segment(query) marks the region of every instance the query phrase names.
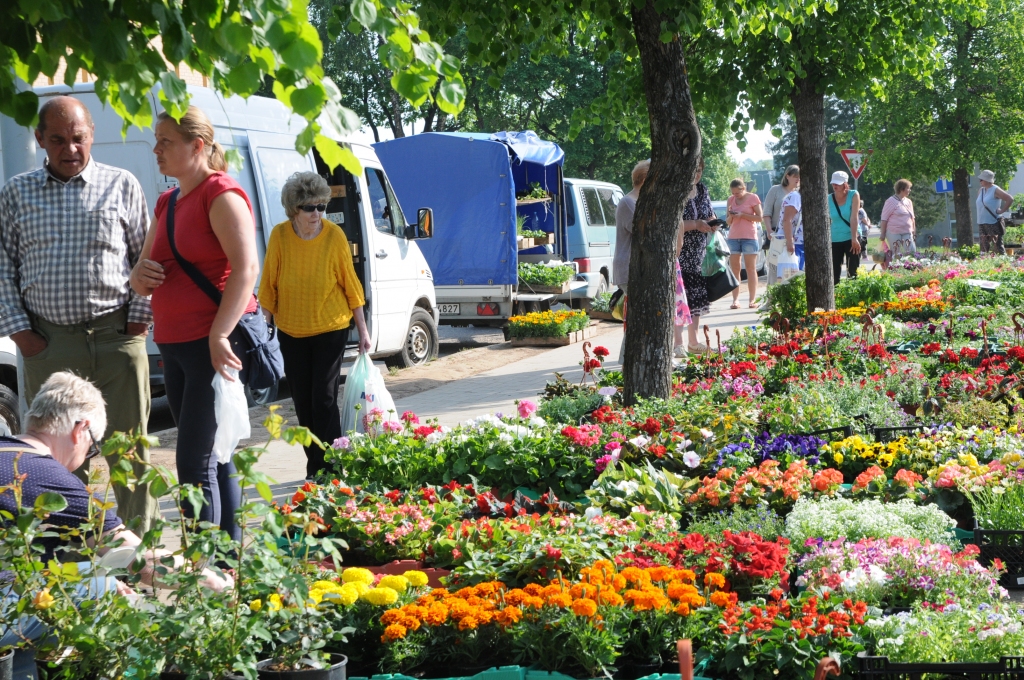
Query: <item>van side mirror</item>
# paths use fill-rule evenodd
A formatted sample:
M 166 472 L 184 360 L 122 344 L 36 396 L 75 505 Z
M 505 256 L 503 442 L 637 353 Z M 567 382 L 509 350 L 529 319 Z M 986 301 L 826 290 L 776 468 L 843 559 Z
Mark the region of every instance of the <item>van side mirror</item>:
M 432 238 L 433 232 L 433 213 L 431 208 L 420 208 L 417 215 L 418 219 L 416 224 L 408 225 L 406 229 L 406 238 L 412 240 L 428 239 Z

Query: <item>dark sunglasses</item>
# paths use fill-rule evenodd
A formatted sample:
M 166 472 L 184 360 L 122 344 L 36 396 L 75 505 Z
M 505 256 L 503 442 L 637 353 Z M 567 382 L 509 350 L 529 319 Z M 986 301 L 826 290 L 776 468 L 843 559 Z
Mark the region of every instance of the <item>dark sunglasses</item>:
M 321 213 L 325 212 L 327 208 L 327 204 L 318 204 L 312 205 L 301 205 L 297 207 L 304 212 L 311 213 L 317 211 Z
M 102 452 L 99 444 L 95 439 L 89 426 L 86 429 L 90 437 L 91 443 L 86 455 L 85 460 L 90 460 L 99 456 Z M 75 425 L 77 425 L 83 421 L 76 421 Z

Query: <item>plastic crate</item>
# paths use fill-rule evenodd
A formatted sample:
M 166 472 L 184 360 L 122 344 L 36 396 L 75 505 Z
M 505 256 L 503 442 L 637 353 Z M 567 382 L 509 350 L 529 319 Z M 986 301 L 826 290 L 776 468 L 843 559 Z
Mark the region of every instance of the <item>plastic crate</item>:
M 869 656 L 862 652 L 857 656 L 857 676 L 863 680 L 920 680 L 926 674 L 932 677 L 941 677 L 945 680 L 1024 680 L 1024 657 L 1002 657 L 999 661 L 986 663 L 893 663 L 886 657 Z
M 1006 570 L 1000 577 L 1000 585 L 1008 589 L 1024 589 L 1024 530 L 984 530 L 978 527 L 975 521 L 974 542 L 980 549 L 979 562 L 984 566 L 990 566 L 996 558 L 1002 561 Z

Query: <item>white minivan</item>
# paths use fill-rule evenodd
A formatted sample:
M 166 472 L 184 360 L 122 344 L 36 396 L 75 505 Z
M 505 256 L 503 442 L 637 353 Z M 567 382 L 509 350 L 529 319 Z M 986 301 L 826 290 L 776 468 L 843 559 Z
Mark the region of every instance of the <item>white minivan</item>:
M 613 279 L 612 266 L 616 244 L 616 209 L 623 192 L 619 186 L 611 183 L 585 179 L 565 178 L 566 216 L 566 225 L 568 248 L 568 260 L 579 266 L 576 280 L 588 283 L 582 295 L 574 291 L 574 296 L 592 299 L 601 293 L 607 292 L 616 283 Z M 558 299 L 567 300 L 569 296 L 565 295 Z
M 251 198 L 256 224 L 255 238 L 261 262 L 273 227 L 287 218 L 279 196 L 287 177 L 298 171 L 317 171 L 333 187 L 327 218 L 343 227 L 352 247 L 355 269 L 365 289 L 367 322 L 371 337 L 372 356 L 393 365 L 410 366 L 424 363 L 437 356 L 438 344 L 436 303 L 431 271 L 414 239 L 430 236 L 406 219 L 372 147 L 345 139 L 324 126 L 324 133 L 347 145 L 363 165 L 363 173 L 356 177 L 340 166 L 331 172 L 315 150 L 303 155 L 295 150 L 295 139 L 306 123 L 276 100 L 254 96 L 246 100 L 239 97 L 224 98 L 209 88 L 190 86 L 191 103 L 203 109 L 215 128 L 216 140 L 227 149 L 237 149 L 243 161 L 242 167 L 229 170 Z M 122 119 L 100 102 L 90 82 L 73 86 L 55 86 L 35 89 L 41 100 L 60 94 L 71 94 L 88 105 L 96 126 L 92 155 L 97 161 L 129 170 L 139 179 L 151 212 L 159 194 L 176 185 L 176 180 L 160 174 L 154 158 L 152 129 L 131 128 L 122 139 Z M 4 163 L 0 180 L 42 166 L 44 152 L 36 147 L 31 131 L 7 119 L 0 122 L 0 150 Z M 7 418 L 9 396 L 4 390 L 17 390 L 16 371 L 8 363 L 15 350 L 0 344 L 0 421 Z M 151 383 L 155 397 L 163 391 L 162 367 L 158 349 L 149 337 Z M 255 396 L 260 401 L 274 400 L 275 388 Z M 161 110 L 156 94 L 149 95 L 154 112 Z M 350 338 L 351 353 L 355 353 L 355 338 Z M 2 342 L 13 346 L 7 337 Z

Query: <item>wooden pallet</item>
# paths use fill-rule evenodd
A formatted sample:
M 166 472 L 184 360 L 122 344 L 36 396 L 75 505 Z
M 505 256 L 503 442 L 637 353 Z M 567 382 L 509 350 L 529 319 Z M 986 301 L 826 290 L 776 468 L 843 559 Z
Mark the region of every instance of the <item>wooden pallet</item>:
M 570 333 L 566 336 L 556 337 L 538 337 L 512 338 L 511 343 L 513 347 L 524 346 L 564 346 L 577 343 L 596 335 L 596 323 L 592 323 L 589 327 Z

